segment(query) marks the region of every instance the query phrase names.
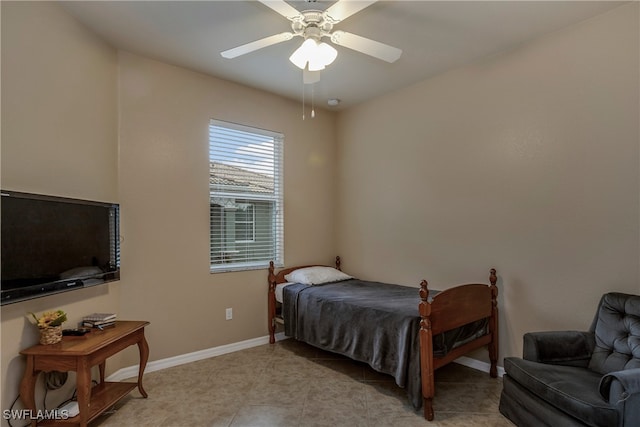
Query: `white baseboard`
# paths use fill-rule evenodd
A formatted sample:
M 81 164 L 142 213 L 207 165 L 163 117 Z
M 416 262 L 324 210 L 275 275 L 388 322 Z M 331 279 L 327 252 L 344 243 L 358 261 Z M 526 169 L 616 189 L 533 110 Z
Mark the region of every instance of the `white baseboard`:
M 150 362 L 146 365 L 145 373 L 157 371 L 176 366 L 230 353 L 262 345 L 269 343 L 269 336 L 265 336 L 240 342 L 211 348 Z M 116 382 L 129 378 L 137 377 L 139 370 L 139 365 L 127 367 L 120 369 L 109 376 L 106 380 Z M 288 338 L 282 332 L 275 335 L 277 341 Z
M 483 362 L 478 360 L 463 356 L 454 360 L 454 362 L 474 369 L 489 373 L 490 371 L 490 363 Z M 497 373 L 499 377 L 503 376 L 505 372 L 503 367 L 497 366 Z
M 235 343 L 220 346 L 185 354 L 150 362 L 146 365 L 145 372 L 147 373 L 156 371 L 221 355 L 235 352 L 269 343 L 269 336 L 261 337 Z M 117 382 L 130 378 L 137 377 L 139 369 L 138 365 L 123 368 L 110 375 L 106 380 L 109 381 Z M 463 356 L 455 360 L 456 363 L 488 373 L 490 369 L 490 364 L 485 362 Z M 275 335 L 277 342 L 288 338 L 282 332 Z M 504 369 L 498 366 L 498 374 L 501 378 L 504 374 Z

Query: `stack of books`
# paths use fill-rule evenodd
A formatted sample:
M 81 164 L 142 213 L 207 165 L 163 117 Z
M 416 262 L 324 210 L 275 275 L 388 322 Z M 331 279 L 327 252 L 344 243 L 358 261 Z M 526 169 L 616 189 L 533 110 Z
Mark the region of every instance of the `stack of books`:
M 85 327 L 103 329 L 115 325 L 116 317 L 116 313 L 94 313 L 87 316 L 83 317 L 82 322 L 82 326 Z

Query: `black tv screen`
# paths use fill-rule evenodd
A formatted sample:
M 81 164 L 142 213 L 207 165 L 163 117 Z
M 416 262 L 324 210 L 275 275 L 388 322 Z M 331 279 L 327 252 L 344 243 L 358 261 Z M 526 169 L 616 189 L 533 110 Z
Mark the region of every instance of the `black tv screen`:
M 0 231 L 1 249 L 1 305 L 106 283 L 120 278 L 119 261 L 119 208 L 118 204 L 25 193 L 2 190 Z

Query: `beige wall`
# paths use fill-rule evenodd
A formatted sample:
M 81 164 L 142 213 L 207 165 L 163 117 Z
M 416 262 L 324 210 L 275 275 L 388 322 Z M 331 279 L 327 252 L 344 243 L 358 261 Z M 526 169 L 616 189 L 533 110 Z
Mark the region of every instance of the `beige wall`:
M 15 3 L 2 1 L 1 6 L 2 22 L 2 104 L 1 187 L 7 189 L 107 201 L 117 201 L 117 56 L 115 51 L 78 24 L 53 3 Z M 18 393 L 18 382 L 22 375 L 24 364 L 18 352 L 38 341 L 37 328 L 29 324 L 25 315 L 29 311 L 38 312 L 60 308 L 69 314 L 69 325 L 75 325 L 85 314 L 95 311 L 117 311 L 119 306 L 119 283 L 107 285 L 3 306 L 1 310 L 1 344 L 2 409 L 7 409 Z M 55 396 L 47 402 L 55 402 Z
M 351 109 L 339 117 L 339 177 L 338 246 L 347 272 L 363 277 L 397 281 L 416 286 L 423 277 L 436 289 L 463 282 L 488 281 L 488 269 L 494 265 L 499 272 L 501 356 L 521 354 L 522 334 L 527 331 L 557 329 L 587 329 L 601 294 L 608 291 L 639 293 L 639 82 L 638 3 L 633 3 L 515 49 L 447 73 Z
M 120 144 L 120 194 L 123 242 L 122 249 L 122 275 L 127 281 L 121 287 L 120 313 L 123 317 L 149 320 L 148 336 L 153 360 L 267 335 L 267 269 L 244 272 L 209 274 L 208 123 L 214 118 L 284 133 L 285 261 L 287 265 L 322 261 L 330 262 L 335 252 L 333 229 L 335 173 L 334 118 L 331 112 L 319 111 L 315 119 L 301 120 L 300 104 L 242 86 L 124 52 L 119 53 Z M 233 320 L 225 321 L 226 307 L 233 307 Z

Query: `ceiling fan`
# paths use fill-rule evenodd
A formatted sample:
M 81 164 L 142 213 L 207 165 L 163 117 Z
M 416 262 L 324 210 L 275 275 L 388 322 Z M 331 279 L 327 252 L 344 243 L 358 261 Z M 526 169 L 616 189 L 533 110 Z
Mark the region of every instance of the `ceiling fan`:
M 337 52 L 332 46 L 320 40 L 326 36 L 333 43 L 365 54 L 390 63 L 395 62 L 402 55 L 402 50 L 355 34 L 339 30 L 333 31 L 334 25 L 376 2 L 378 0 L 361 0 L 355 1 L 339 0 L 324 11 L 314 10 L 299 11 L 283 0 L 258 0 L 290 21 L 292 31 L 273 35 L 221 52 L 222 57 L 230 59 L 279 43 L 290 40 L 295 37 L 302 37 L 306 40 L 288 59 L 304 71 L 306 80 L 308 75 L 319 74 L 314 72 L 322 70 L 336 58 Z

